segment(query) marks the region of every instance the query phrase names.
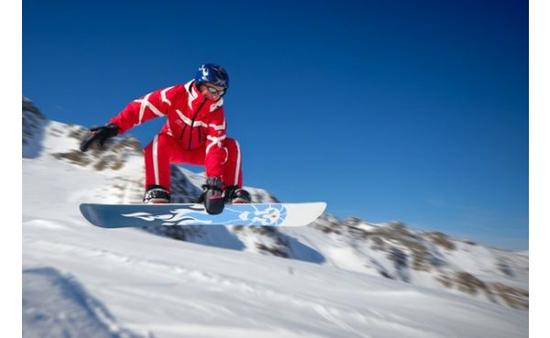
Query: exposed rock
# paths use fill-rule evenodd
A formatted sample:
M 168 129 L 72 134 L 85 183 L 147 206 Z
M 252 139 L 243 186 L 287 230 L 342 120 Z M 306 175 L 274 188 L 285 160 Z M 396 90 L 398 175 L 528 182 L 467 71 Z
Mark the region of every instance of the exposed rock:
M 490 283 L 494 293 L 498 296 L 509 306 L 513 308 L 526 310 L 529 309 L 529 292 L 523 289 L 511 287 L 501 283 Z
M 449 240 L 449 238 L 446 234 L 439 232 L 429 232 L 425 234 L 427 235 L 429 240 L 435 244 L 440 246 L 448 250 L 456 250 L 456 247 L 454 243 Z
M 22 134 L 23 158 L 33 158 L 38 156 L 42 149 L 41 144 L 44 134 L 44 129 L 47 122 L 44 115 L 40 111 L 29 99 L 23 97 L 22 104 Z

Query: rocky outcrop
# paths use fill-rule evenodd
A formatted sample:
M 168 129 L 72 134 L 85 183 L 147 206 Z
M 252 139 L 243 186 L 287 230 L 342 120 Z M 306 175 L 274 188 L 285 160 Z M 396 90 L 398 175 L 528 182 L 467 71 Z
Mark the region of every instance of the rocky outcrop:
M 22 156 L 25 158 L 34 158 L 38 156 L 42 150 L 41 146 L 44 134 L 44 129 L 46 125 L 47 121 L 45 117 L 32 101 L 27 98 L 23 97 L 22 104 L 22 148 L 23 152 Z

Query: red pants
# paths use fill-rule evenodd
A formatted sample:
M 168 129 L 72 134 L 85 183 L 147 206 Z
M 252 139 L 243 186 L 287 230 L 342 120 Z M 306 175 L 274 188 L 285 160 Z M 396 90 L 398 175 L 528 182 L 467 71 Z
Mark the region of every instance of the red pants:
M 170 191 L 171 186 L 170 163 L 184 164 L 204 165 L 206 148 L 205 146 L 190 150 L 186 150 L 179 144 L 175 138 L 165 133 L 159 133 L 153 140 L 144 150 L 145 164 L 145 186 L 146 188 L 152 185 L 158 185 Z M 242 188 L 242 178 L 241 157 L 240 148 L 238 142 L 231 138 L 227 138 L 221 142 L 227 155 L 223 165 L 223 169 L 222 180 L 225 186 L 236 185 Z

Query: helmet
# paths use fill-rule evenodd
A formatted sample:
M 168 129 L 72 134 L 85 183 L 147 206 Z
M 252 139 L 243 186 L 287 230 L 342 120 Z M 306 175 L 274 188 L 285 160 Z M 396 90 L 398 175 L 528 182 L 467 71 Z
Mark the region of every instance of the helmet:
M 198 69 L 195 75 L 194 79 L 198 85 L 206 82 L 224 88 L 224 90 L 227 90 L 229 85 L 229 78 L 228 74 L 224 68 L 218 65 L 214 64 L 202 64 Z

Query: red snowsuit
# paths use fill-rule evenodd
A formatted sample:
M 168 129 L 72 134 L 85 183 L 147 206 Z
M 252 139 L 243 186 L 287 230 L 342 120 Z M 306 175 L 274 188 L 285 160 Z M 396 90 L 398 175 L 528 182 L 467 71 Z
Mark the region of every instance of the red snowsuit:
M 145 186 L 158 185 L 170 191 L 170 163 L 185 163 L 197 165 L 205 165 L 207 177 L 221 177 L 225 186 L 235 185 L 242 188 L 241 157 L 240 148 L 237 141 L 226 137 L 226 124 L 223 107 L 223 97 L 216 101 L 208 99 L 200 93 L 193 80 L 183 85 L 177 85 L 152 92 L 130 103 L 116 116 L 109 121 L 120 128 L 119 134 L 123 133 L 129 129 L 156 117 L 167 116 L 167 121 L 159 133 L 144 150 L 145 164 Z

